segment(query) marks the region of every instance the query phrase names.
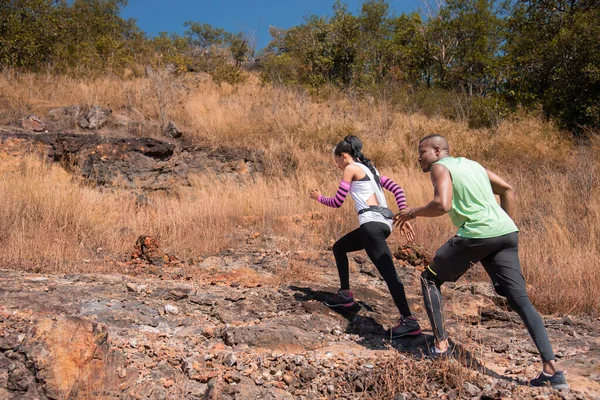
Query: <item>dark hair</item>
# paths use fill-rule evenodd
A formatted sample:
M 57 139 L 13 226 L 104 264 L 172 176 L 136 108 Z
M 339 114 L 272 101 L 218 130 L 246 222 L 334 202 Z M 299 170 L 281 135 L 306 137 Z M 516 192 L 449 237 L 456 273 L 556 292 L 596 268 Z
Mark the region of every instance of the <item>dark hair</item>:
M 372 162 L 363 154 L 361 150 L 363 145 L 361 140 L 357 136 L 349 135 L 344 138 L 344 140 L 338 143 L 334 150 L 334 154 L 339 157 L 344 153 L 348 153 L 352 157 L 360 162 L 369 168 L 373 175 L 377 184 L 381 187 L 380 179 Z

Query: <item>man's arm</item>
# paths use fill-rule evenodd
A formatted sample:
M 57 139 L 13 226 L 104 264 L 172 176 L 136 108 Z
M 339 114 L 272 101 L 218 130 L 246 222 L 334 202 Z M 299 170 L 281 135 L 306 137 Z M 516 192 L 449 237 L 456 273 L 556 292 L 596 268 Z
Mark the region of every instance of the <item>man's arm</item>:
M 494 173 L 486 169 L 492 188 L 494 194 L 500 196 L 500 204 L 502 209 L 512 218 L 515 207 L 515 200 L 516 192 L 514 188 L 504 180 L 500 177 Z
M 426 205 L 421 207 L 409 208 L 405 208 L 395 215 L 394 220 L 396 225 L 403 226 L 406 222 L 419 216 L 424 217 L 437 217 L 445 214 L 452 208 L 452 194 L 453 188 L 451 176 L 449 170 L 445 167 L 438 164 L 433 164 L 430 171 L 430 176 L 434 189 L 434 198 Z
M 437 217 L 445 214 L 452 208 L 452 191 L 453 189 L 451 176 L 449 170 L 445 167 L 439 164 L 433 164 L 430 171 L 430 176 L 434 189 L 434 195 L 432 200 L 425 206 L 413 208 L 410 213 L 414 216 L 429 217 Z

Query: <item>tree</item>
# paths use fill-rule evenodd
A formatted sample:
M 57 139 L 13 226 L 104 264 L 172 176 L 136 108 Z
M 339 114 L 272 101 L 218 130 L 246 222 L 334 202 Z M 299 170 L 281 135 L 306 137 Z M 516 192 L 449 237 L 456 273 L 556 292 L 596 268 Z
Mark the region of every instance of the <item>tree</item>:
M 600 128 L 600 39 L 600 0 L 527 0 L 509 2 L 510 17 L 508 21 L 508 32 L 505 53 L 510 70 L 504 94 L 510 101 L 527 105 L 541 104 L 545 114 L 558 119 L 562 126 L 579 134 L 584 126 Z

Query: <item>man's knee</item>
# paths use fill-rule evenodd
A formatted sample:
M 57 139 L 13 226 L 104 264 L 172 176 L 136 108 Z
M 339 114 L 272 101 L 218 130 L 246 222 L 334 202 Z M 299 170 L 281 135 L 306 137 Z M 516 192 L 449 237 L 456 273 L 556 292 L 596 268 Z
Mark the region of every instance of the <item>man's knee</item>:
M 429 267 L 428 267 L 422 272 L 421 277 L 421 281 L 422 285 L 424 288 L 430 285 L 435 285 L 436 287 L 440 287 L 443 282 L 433 273 Z
M 531 302 L 525 290 L 510 290 L 504 289 L 502 295 L 506 297 L 507 302 L 511 309 L 518 312 L 518 311 L 530 306 L 532 306 Z

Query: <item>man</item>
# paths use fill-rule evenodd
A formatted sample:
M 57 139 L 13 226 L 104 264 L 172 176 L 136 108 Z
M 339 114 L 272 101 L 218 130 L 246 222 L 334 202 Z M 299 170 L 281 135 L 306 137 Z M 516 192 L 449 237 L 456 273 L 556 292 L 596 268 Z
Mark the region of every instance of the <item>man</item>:
M 418 145 L 419 162 L 423 172 L 429 172 L 434 189 L 433 199 L 424 206 L 404 209 L 395 215 L 395 223 L 400 226 L 406 222 L 417 217 L 436 217 L 448 213 L 454 225 L 458 227 L 458 234 L 438 249 L 431 263 L 422 274 L 421 281 L 425 305 L 435 338 L 435 346 L 431 349 L 433 358 L 450 353 L 448 335 L 444 326 L 440 286 L 445 282 L 458 280 L 473 264 L 480 262 L 490 277 L 497 293 L 506 298 L 510 307 L 517 312 L 525 324 L 542 358 L 543 371 L 529 383 L 534 386 L 551 386 L 556 389 L 567 389 L 568 385 L 563 372 L 556 369 L 555 357 L 542 318 L 530 302 L 521 270 L 518 254 L 518 229 L 510 217 L 514 210 L 514 189 L 504 180 L 472 160 L 450 157 L 448 142 L 441 135 L 430 135 L 423 138 Z M 496 202 L 495 194 L 500 197 L 500 205 Z

